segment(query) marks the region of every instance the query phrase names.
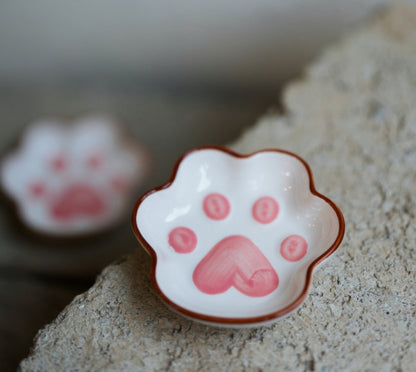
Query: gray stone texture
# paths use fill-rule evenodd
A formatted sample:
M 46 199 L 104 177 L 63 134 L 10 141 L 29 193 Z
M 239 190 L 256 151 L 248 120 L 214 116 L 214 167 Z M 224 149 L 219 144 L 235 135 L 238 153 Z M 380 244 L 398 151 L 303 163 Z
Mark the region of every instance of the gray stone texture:
M 416 9 L 403 5 L 396 5 L 377 16 L 373 22 L 326 51 L 307 70 L 303 78 L 289 85 L 283 96 L 284 114 L 268 114 L 231 146 L 237 151 L 246 152 L 269 147 L 281 148 L 296 152 L 308 161 L 314 174 L 317 189 L 337 203 L 343 212 L 346 222 L 346 237 L 337 252 L 323 265 L 316 270 L 309 294 L 303 304 L 289 316 L 269 326 L 252 329 L 222 329 L 201 325 L 177 315 L 166 308 L 153 291 L 149 277 L 150 259 L 140 246 L 135 253 L 106 268 L 89 291 L 77 297 L 53 322 L 38 332 L 32 352 L 21 364 L 22 371 L 70 370 L 97 371 L 169 370 L 174 371 L 199 370 L 231 371 L 248 370 L 387 371 L 396 370 L 413 371 L 416 364 L 416 297 L 415 292 L 416 260 Z

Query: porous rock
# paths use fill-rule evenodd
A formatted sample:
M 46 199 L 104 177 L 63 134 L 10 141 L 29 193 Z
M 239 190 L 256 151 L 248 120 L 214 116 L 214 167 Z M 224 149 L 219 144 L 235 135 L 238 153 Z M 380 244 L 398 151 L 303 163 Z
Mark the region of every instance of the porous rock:
M 222 329 L 201 325 L 177 315 L 166 308 L 153 292 L 149 276 L 150 260 L 141 248 L 133 254 L 106 268 L 89 291 L 75 298 L 56 320 L 39 331 L 32 352 L 21 364 L 21 370 L 173 370 L 213 370 L 234 371 L 244 370 L 344 370 L 413 370 L 416 363 L 415 281 L 416 277 L 416 171 L 416 10 L 407 5 L 396 5 L 378 15 L 372 23 L 327 50 L 307 70 L 303 78 L 289 85 L 283 97 L 285 112 L 281 115 L 268 115 L 231 146 L 237 151 L 248 152 L 269 147 L 283 148 L 297 153 L 308 161 L 314 173 L 317 189 L 340 205 L 346 221 L 346 233 L 342 245 L 327 263 L 316 270 L 310 292 L 305 301 L 294 313 L 270 326 L 253 329 Z

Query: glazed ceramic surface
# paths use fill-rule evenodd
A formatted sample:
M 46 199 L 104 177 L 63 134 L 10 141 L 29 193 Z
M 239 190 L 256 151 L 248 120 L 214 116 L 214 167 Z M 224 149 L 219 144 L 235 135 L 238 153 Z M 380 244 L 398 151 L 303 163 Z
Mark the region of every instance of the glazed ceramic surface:
M 344 229 L 342 214 L 332 202 L 315 191 L 309 167 L 297 156 L 283 151 L 267 150 L 245 156 L 238 155 L 226 149 L 209 147 L 193 150 L 181 158 L 174 170 L 171 180 L 166 184 L 147 193 L 137 203 L 133 217 L 133 225 L 139 239 L 153 257 L 152 278 L 159 295 L 174 309 L 196 320 L 219 325 L 233 326 L 256 325 L 276 319 L 297 307 L 305 297 L 310 281 L 313 267 L 334 251 L 340 243 Z
M 42 234 L 61 236 L 73 236 L 89 234 L 106 229 L 130 212 L 131 193 L 142 180 L 147 168 L 147 155 L 140 146 L 122 133 L 119 123 L 106 116 L 84 116 L 75 121 L 66 123 L 59 120 L 45 119 L 32 123 L 25 131 L 18 146 L 4 158 L 1 169 L 1 184 L 6 193 L 14 202 L 21 220 L 31 229 Z

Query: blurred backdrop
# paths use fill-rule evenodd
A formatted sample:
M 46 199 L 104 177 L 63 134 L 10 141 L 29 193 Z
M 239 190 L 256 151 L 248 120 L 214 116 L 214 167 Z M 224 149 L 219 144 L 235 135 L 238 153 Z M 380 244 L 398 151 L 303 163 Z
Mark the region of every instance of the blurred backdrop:
M 275 89 L 280 82 L 297 73 L 304 63 L 316 54 L 323 45 L 359 23 L 376 6 L 384 4 L 387 0 L 256 0 L 169 1 L 135 0 L 105 0 L 73 1 L 39 0 L 35 2 L 24 0 L 2 0 L 0 4 L 0 80 L 15 83 L 65 81 L 76 83 L 100 80 L 129 83 L 139 82 L 213 85 L 217 86 L 268 87 Z
M 208 144 L 225 144 L 233 140 L 271 107 L 278 107 L 280 90 L 285 81 L 301 73 L 303 66 L 318 54 L 323 47 L 344 33 L 352 30 L 387 0 L 260 0 L 162 1 L 140 0 L 91 0 L 87 1 L 27 0 L 0 0 L 0 150 L 3 155 L 15 141 L 25 125 L 38 118 L 46 116 L 71 117 L 87 113 L 105 112 L 122 118 L 137 137 L 151 149 L 154 159 L 152 175 L 137 195 L 167 179 L 174 162 L 179 155 L 192 147 Z M 104 266 L 115 259 L 138 247 L 126 215 L 124 225 L 105 237 L 74 242 L 41 240 L 25 233 L 3 202 L 0 211 L 0 370 L 14 370 L 19 360 L 27 355 L 36 331 L 47 322 L 51 321 L 76 294 L 87 289 Z

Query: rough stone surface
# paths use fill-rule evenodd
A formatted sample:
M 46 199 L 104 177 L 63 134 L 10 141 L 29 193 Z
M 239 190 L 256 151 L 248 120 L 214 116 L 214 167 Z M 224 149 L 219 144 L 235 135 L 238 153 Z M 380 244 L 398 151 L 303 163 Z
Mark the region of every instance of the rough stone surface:
M 238 151 L 247 152 L 267 147 L 278 147 L 297 152 L 309 162 L 314 173 L 317 189 L 334 200 L 344 212 L 346 223 L 345 239 L 336 254 L 315 273 L 310 293 L 303 305 L 289 316 L 268 327 L 241 330 L 219 329 L 198 324 L 174 314 L 161 303 L 153 292 L 149 278 L 150 260 L 140 248 L 132 255 L 106 268 L 90 290 L 76 298 L 55 320 L 38 333 L 32 353 L 21 364 L 22 370 L 173 370 L 221 370 L 225 371 L 254 370 L 318 370 L 385 371 L 398 370 L 413 371 L 416 364 L 416 301 L 415 290 L 416 268 L 416 196 L 416 91 L 416 9 L 396 4 L 388 11 L 379 15 L 372 24 L 326 51 L 307 71 L 303 79 L 290 85 L 284 95 L 285 115 L 268 115 L 232 146 Z

